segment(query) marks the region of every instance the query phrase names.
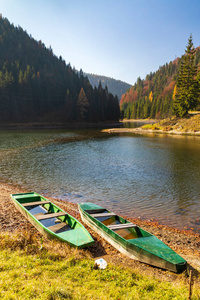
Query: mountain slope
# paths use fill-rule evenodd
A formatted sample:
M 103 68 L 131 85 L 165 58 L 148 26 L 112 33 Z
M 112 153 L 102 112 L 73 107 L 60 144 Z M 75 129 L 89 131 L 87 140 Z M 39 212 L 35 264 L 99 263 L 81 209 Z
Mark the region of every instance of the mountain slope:
M 110 120 L 117 120 L 119 117 L 119 105 L 117 99 L 105 89 L 93 89 L 88 80 L 82 72 L 78 72 L 65 63 L 62 57 L 56 57 L 51 48 L 47 49 L 41 41 L 36 41 L 30 36 L 20 27 L 15 27 L 5 18 L 0 17 L 0 123 L 13 122 L 52 122 L 87 121 L 92 122 Z
M 156 72 L 148 74 L 144 80 L 138 79 L 134 86 L 131 87 L 126 93 L 122 95 L 120 102 L 121 114 L 122 118 L 132 119 L 149 118 L 163 118 L 170 117 L 173 112 L 173 93 L 176 81 L 178 71 L 181 63 L 181 59 L 177 58 L 176 60 L 170 62 L 159 68 Z M 196 50 L 196 65 L 200 64 L 200 46 Z
M 102 85 L 105 89 L 106 84 L 109 90 L 113 95 L 117 95 L 118 98 L 121 99 L 121 97 L 127 90 L 127 89 L 131 88 L 131 85 L 125 82 L 108 77 L 104 76 L 96 75 L 94 74 L 84 73 L 88 78 L 90 82 L 93 87 L 98 87 L 100 80 Z

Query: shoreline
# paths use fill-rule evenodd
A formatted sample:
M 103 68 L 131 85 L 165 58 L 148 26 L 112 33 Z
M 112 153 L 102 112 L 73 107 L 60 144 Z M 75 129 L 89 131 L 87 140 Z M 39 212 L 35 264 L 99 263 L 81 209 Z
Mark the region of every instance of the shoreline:
M 148 119 L 140 120 L 128 119 L 122 120 L 122 123 L 131 122 L 142 122 L 146 124 L 142 126 L 135 128 L 111 128 L 102 130 L 102 132 L 113 133 L 124 133 L 147 134 L 157 134 L 181 136 L 200 136 L 200 114 L 199 112 L 195 112 L 191 113 L 190 111 L 190 113 L 187 117 L 181 118 L 174 117 L 161 120 L 160 121 L 155 119 Z
M 147 123 L 148 124 L 149 123 L 150 124 L 158 122 L 158 120 L 156 119 L 124 119 L 119 121 L 123 123 L 132 122 L 137 123 L 138 122 Z
M 121 122 L 119 121 L 114 121 L 110 122 L 105 122 L 89 123 L 79 122 L 63 123 L 59 122 L 53 123 L 14 123 L 4 124 L 0 124 L 0 130 L 28 130 L 55 129 L 72 129 L 91 128 L 104 128 L 110 126 L 120 126 Z
M 185 259 L 188 261 L 189 267 L 198 272 L 200 272 L 200 235 L 187 231 L 181 231 L 173 228 L 158 224 L 157 222 L 143 221 L 139 219 L 127 218 L 129 220 L 135 223 L 156 236 Z M 10 194 L 28 192 L 28 191 L 22 189 L 8 184 L 0 183 L 0 231 L 9 233 L 18 232 L 25 230 L 37 235 L 41 237 L 40 233 L 29 223 L 19 211 L 17 211 L 11 199 Z M 141 272 L 152 273 L 158 277 L 168 276 L 169 272 L 167 271 L 158 269 L 131 259 L 120 253 L 114 248 L 99 236 L 94 231 L 84 224 L 86 228 L 91 234 L 95 241 L 94 245 L 90 246 L 88 249 L 92 258 L 104 257 L 105 261 L 119 265 L 126 266 L 139 269 Z M 82 224 L 77 204 L 65 201 L 55 198 L 47 198 L 78 219 Z M 178 276 L 177 274 L 172 276 Z
M 200 136 L 200 131 L 195 132 L 191 131 L 184 132 L 176 130 L 170 130 L 168 131 L 164 130 L 160 130 L 144 129 L 139 127 L 137 128 L 117 128 L 103 129 L 102 132 L 107 133 L 128 133 L 145 134 L 158 134 L 175 135 L 192 136 Z

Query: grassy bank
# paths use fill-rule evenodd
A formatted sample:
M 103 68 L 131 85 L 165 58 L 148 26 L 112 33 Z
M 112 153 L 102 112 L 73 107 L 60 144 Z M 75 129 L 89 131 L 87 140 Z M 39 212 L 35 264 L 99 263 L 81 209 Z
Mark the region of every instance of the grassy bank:
M 189 133 L 195 133 L 200 132 L 200 114 L 196 114 L 198 115 L 190 115 L 186 118 L 178 118 L 174 117 L 170 119 L 165 119 L 153 124 L 146 124 L 141 127 L 141 128 L 146 129 L 166 131 L 166 132 L 170 131 L 170 132 Z
M 47 299 L 51 300 L 62 299 L 127 299 L 187 299 L 188 295 L 188 286 L 186 273 L 180 275 L 180 281 L 175 283 L 157 279 L 152 276 L 141 275 L 137 269 L 133 270 L 128 268 L 109 264 L 105 270 L 94 270 L 94 261 L 87 252 L 70 248 L 65 244 L 41 239 L 24 231 L 19 234 L 8 233 L 0 234 L 0 299 Z M 200 299 L 200 291 L 194 285 L 192 299 Z

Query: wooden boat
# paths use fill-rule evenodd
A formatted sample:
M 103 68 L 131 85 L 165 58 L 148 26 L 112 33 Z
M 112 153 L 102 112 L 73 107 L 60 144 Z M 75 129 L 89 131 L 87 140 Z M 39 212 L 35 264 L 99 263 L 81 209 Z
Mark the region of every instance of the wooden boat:
M 177 273 L 181 272 L 186 268 L 187 262 L 180 256 L 155 236 L 136 225 L 110 211 L 106 209 L 92 203 L 81 203 L 78 205 L 81 216 L 83 221 L 90 227 L 104 238 L 118 250 L 129 257 L 144 263 L 155 266 L 160 268 L 169 270 Z
M 57 206 L 40 195 L 34 192 L 33 193 L 13 194 L 11 196 L 17 209 L 36 227 L 39 232 L 49 238 L 56 238 L 62 241 L 67 243 L 71 246 L 81 248 L 91 245 L 94 241 L 91 236 L 85 228 L 80 222 Z

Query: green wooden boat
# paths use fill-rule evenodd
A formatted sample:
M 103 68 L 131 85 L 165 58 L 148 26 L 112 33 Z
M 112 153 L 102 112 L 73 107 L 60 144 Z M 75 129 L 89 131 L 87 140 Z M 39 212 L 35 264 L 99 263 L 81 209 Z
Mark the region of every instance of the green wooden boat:
M 34 192 L 32 193 L 12 194 L 11 196 L 17 209 L 36 227 L 39 232 L 49 238 L 56 238 L 62 241 L 67 243 L 71 246 L 75 247 L 80 248 L 86 247 L 92 245 L 94 241 L 89 233 L 85 228 L 80 222 L 57 206 L 40 195 Z
M 129 257 L 144 263 L 172 271 L 176 273 L 180 273 L 186 268 L 187 262 L 175 252 L 155 236 L 144 230 L 138 226 L 108 210 L 92 203 L 81 203 L 78 205 L 81 216 L 83 221 L 90 227 L 104 238 L 118 250 Z

